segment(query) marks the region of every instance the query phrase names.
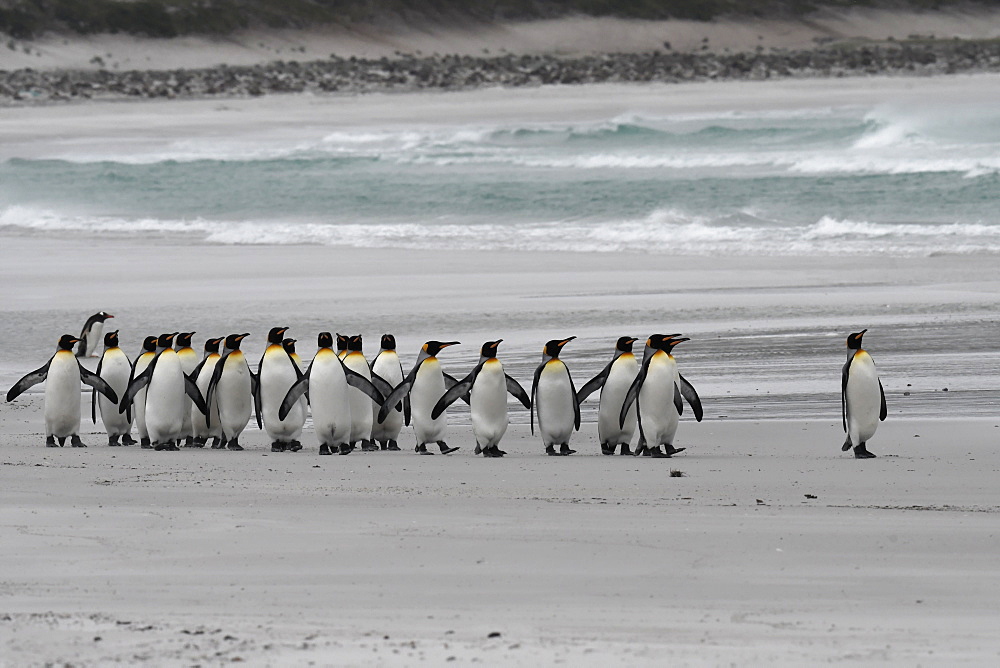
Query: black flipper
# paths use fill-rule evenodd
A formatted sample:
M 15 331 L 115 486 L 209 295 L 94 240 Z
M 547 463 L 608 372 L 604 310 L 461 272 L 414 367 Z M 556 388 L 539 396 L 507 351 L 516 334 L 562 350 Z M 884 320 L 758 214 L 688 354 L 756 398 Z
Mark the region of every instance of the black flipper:
M 119 406 L 119 412 L 125 411 L 127 415 L 130 415 L 130 408 L 137 393 L 142 389 L 147 386 L 150 380 L 156 364 L 159 358 L 158 353 L 150 362 L 140 375 L 131 380 L 124 395 Z
M 524 407 L 530 410 L 531 406 L 531 401 L 528 395 L 521 385 L 516 380 L 510 376 L 505 374 L 506 384 L 507 391 L 521 402 Z
M 683 403 L 680 389 L 675 382 L 674 387 L 673 400 L 674 406 L 677 411 L 678 415 L 683 415 Z
M 446 391 L 434 406 L 431 413 L 431 419 L 437 419 L 444 411 L 449 406 L 459 398 L 469 394 L 477 376 L 482 368 L 482 364 L 478 364 L 463 380 L 454 382 Z
M 198 377 L 208 358 L 208 356 L 204 357 L 192 371 L 190 375 L 191 375 L 196 381 Z
M 8 392 L 6 396 L 6 401 L 11 401 L 29 388 L 46 380 L 51 360 L 51 358 L 46 364 L 38 369 L 27 374 L 19 380 L 15 384 Z
M 382 424 L 388 415 L 389 411 L 407 396 L 415 380 L 421 362 L 416 363 L 411 371 L 392 391 L 386 398 L 380 409 L 377 417 L 377 421 Z M 409 419 L 405 423 L 409 425 Z
M 577 402 L 581 403 L 587 399 L 591 394 L 604 386 L 615 360 L 610 361 L 601 371 L 586 383 L 577 393 Z
M 847 422 L 847 413 L 846 392 L 849 375 L 849 371 L 853 358 L 853 354 L 845 364 L 842 371 L 842 416 L 843 428 L 846 433 L 848 431 Z
M 575 430 L 579 430 L 581 424 L 580 407 L 580 403 L 577 398 L 577 394 L 568 365 L 566 369 L 571 391 L 574 407 Z
M 96 424 L 97 402 L 97 389 L 93 388 L 91 393 L 92 395 L 92 407 L 91 405 L 92 413 L 92 420 L 93 424 Z M 97 367 L 96 374 L 100 376 L 102 368 L 104 356 L 102 355 Z
M 411 418 L 411 404 L 409 394 L 403 399 L 403 403 L 404 425 L 409 426 Z
M 535 371 L 533 377 L 530 400 L 531 407 L 530 414 L 530 419 L 531 433 L 533 436 L 534 432 L 535 398 L 538 384 L 542 371 L 546 363 L 544 362 L 538 366 Z
M 633 403 L 637 400 L 638 396 L 647 374 L 649 361 L 653 357 L 651 356 L 644 359 L 639 372 L 630 386 L 622 405 L 620 413 L 619 426 L 623 427 L 628 411 Z
M 184 374 L 185 392 L 191 399 L 195 405 L 203 415 L 207 415 L 208 411 L 206 402 L 199 389 L 195 380 L 196 376 L 192 373 L 191 375 Z
M 887 408 L 884 391 L 881 382 L 879 378 L 879 383 L 881 403 L 880 409 L 879 420 L 884 421 L 887 416 Z
M 94 388 L 94 390 L 104 395 L 114 403 L 118 403 L 118 398 L 117 394 L 109 384 L 102 378 L 98 375 L 82 366 L 78 363 L 80 371 L 81 381 L 85 384 Z
M 291 409 L 303 394 L 308 390 L 309 379 L 308 374 L 295 383 L 290 387 L 279 408 L 278 414 L 279 420 L 284 420 L 287 416 Z
M 249 369 L 251 381 L 251 393 L 253 398 L 256 421 L 259 429 L 263 429 L 262 414 L 262 403 L 259 373 L 255 374 Z
M 387 397 L 392 393 L 393 389 L 392 385 L 386 380 L 376 373 L 372 371 L 372 376 L 371 383 L 375 388 L 383 397 Z M 395 409 L 404 411 L 404 418 L 407 425 L 409 424 L 409 402 L 407 397 L 400 403 L 396 403 Z
M 680 384 L 680 390 L 683 397 L 692 408 L 696 421 L 700 422 L 703 418 L 703 410 L 699 395 L 695 389 L 683 376 L 679 374 Z
M 460 382 L 455 378 L 449 374 L 442 372 L 445 381 L 446 389 L 450 389 Z M 461 396 L 462 400 L 467 404 L 470 404 L 470 398 L 469 391 L 471 391 L 471 384 L 469 390 L 465 394 Z
M 344 367 L 347 384 L 352 387 L 359 389 L 376 403 L 381 406 L 386 399 L 382 393 L 377 389 L 373 383 L 362 375 L 350 369 Z
M 226 361 L 230 353 L 224 353 L 217 362 L 213 370 L 213 374 L 205 395 L 205 402 L 207 406 L 210 406 L 218 383 L 221 378 Z M 206 415 L 206 426 L 211 428 L 211 410 Z

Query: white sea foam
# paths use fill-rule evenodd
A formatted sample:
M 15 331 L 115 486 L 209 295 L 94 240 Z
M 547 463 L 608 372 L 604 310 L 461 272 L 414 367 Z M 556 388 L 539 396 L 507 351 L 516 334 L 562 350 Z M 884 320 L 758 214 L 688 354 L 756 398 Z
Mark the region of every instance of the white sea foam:
M 1000 227 L 983 224 L 884 224 L 824 217 L 808 225 L 781 224 L 754 219 L 753 213 L 741 212 L 723 219 L 692 215 L 676 209 L 660 209 L 641 219 L 618 221 L 464 222 L 442 221 L 399 221 L 379 224 L 284 221 L 246 221 L 133 219 L 64 214 L 14 205 L 0 212 L 0 233 L 19 234 L 75 233 L 84 236 L 123 236 L 153 239 L 167 237 L 182 243 L 210 243 L 232 245 L 272 245 L 307 244 L 382 248 L 450 248 L 458 250 L 498 249 L 528 251 L 621 252 L 698 255 L 831 255 L 848 254 L 927 255 L 933 253 L 979 253 L 1000 254 Z

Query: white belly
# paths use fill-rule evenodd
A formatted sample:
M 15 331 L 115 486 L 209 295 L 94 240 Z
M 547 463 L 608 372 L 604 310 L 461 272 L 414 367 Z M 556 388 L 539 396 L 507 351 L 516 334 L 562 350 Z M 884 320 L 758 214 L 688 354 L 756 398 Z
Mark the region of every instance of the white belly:
M 104 322 L 95 322 L 85 336 L 85 340 L 88 357 L 98 357 L 102 354 L 99 349 L 103 342 L 103 332 Z
M 269 348 L 263 359 L 260 371 L 262 419 L 269 438 L 273 441 L 287 442 L 299 439 L 306 416 L 303 402 L 297 402 L 282 421 L 278 416 L 280 407 L 288 391 L 297 380 L 297 374 L 287 354 L 280 346 L 273 346 L 276 350 Z
M 541 373 L 536 391 L 536 400 L 539 429 L 543 442 L 546 446 L 568 444 L 575 426 L 575 412 L 573 392 L 565 365 L 560 360 L 550 360 Z
M 676 365 L 671 357 L 658 351 L 650 363 L 645 380 L 638 396 L 639 412 L 644 436 L 648 446 L 672 445 L 678 425 L 679 417 L 674 401 L 675 389 L 679 379 Z
M 148 433 L 151 440 L 155 442 L 165 442 L 183 437 L 184 416 L 187 411 L 187 397 L 184 392 L 184 381 L 179 359 L 174 351 L 167 349 L 160 354 L 155 366 L 152 377 L 147 387 L 145 419 Z
M 309 389 L 313 420 L 316 436 L 320 443 L 332 446 L 345 444 L 350 442 L 352 421 L 349 394 L 354 389 L 347 385 L 343 369 L 334 352 L 324 350 L 319 353 L 313 363 L 310 374 Z
M 401 409 L 393 408 L 381 424 L 373 420 L 372 439 L 379 441 L 397 440 L 402 429 L 404 421 L 404 416 Z M 383 378 L 394 388 L 402 381 L 403 376 L 398 357 L 395 353 L 383 352 L 376 359 L 373 366 L 373 371 Z M 373 406 L 373 417 L 377 416 L 380 406 Z
M 494 359 L 486 362 L 477 376 L 471 391 L 470 401 L 471 407 L 471 421 L 477 444 L 484 448 L 498 445 L 508 428 L 508 409 L 506 380 L 502 364 Z
M 623 354 L 613 364 L 601 393 L 598 415 L 598 431 L 600 442 L 614 445 L 630 443 L 636 428 L 636 406 L 634 402 L 627 412 L 624 425 L 619 426 L 621 408 L 627 393 L 639 370 L 639 366 L 632 354 Z
M 248 424 L 252 411 L 251 379 L 245 359 L 241 353 L 233 352 L 226 358 L 224 368 L 214 393 L 218 400 L 220 423 L 225 439 L 238 438 Z
M 213 396 L 209 407 L 211 427 L 208 427 L 206 417 L 197 408 L 192 405 L 191 416 L 193 436 L 204 438 L 221 436 L 220 420 L 218 412 L 218 401 L 217 396 Z M 206 360 L 200 371 L 196 380 L 196 384 L 203 398 L 207 397 L 208 387 L 217 362 L 221 357 L 217 354 L 211 354 Z
M 351 443 L 369 439 L 372 431 L 373 409 L 374 401 L 358 388 L 349 387 L 349 398 L 351 410 Z M 347 368 L 370 380 L 371 374 L 365 358 L 361 353 L 355 351 L 348 354 L 343 361 Z
M 45 391 L 44 416 L 46 427 L 46 434 L 62 438 L 79 433 L 82 395 L 79 366 L 73 352 L 59 350 L 50 362 L 46 380 Z
M 864 443 L 874 435 L 878 427 L 881 404 L 881 396 L 878 377 L 873 360 L 867 353 L 860 351 L 854 356 L 850 369 L 846 391 L 848 422 L 848 431 L 853 445 Z
M 119 400 L 123 397 L 127 388 L 131 366 L 125 354 L 119 349 L 112 349 L 104 354 L 101 365 L 101 376 L 115 392 Z M 98 405 L 103 422 L 109 436 L 129 434 L 131 424 L 124 412 L 119 412 L 119 406 L 117 402 L 112 402 L 98 391 Z
M 447 411 L 443 412 L 437 419 L 431 419 L 431 413 L 435 405 L 445 391 L 443 373 L 439 361 L 435 358 L 428 358 L 420 365 L 410 393 L 411 401 L 411 416 L 418 445 L 433 442 L 443 441 L 447 425 Z

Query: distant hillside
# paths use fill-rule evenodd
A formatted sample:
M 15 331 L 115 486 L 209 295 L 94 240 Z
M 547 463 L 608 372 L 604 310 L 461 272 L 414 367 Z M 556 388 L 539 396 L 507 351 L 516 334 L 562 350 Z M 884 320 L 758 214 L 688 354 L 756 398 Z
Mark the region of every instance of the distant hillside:
M 30 39 L 47 32 L 88 34 L 101 33 L 122 33 L 166 38 L 184 35 L 223 35 L 250 28 L 314 28 L 332 24 L 381 23 L 429 23 L 475 21 L 525 20 L 580 15 L 646 19 L 689 19 L 706 21 L 720 16 L 799 17 L 823 8 L 872 7 L 926 10 L 1000 6 L 1000 0 L 789 0 L 0 0 L 0 32 L 19 39 Z

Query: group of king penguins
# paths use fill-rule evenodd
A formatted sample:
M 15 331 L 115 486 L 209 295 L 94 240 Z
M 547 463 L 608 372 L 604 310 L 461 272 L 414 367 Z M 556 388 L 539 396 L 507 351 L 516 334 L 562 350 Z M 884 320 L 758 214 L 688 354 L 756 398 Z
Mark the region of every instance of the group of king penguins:
M 531 434 L 535 434 L 535 419 L 547 455 L 571 456 L 570 438 L 580 427 L 580 403 L 600 390 L 597 428 L 602 453 L 669 458 L 685 449 L 672 445 L 686 400 L 699 423 L 704 415 L 698 392 L 679 372 L 672 349 L 688 339 L 678 334 L 654 334 L 647 339 L 641 361 L 633 354 L 634 337 L 618 338 L 610 362 L 578 390 L 559 353 L 574 337 L 546 342 L 529 393 L 505 371 L 497 355 L 501 340 L 484 342 L 477 365 L 461 380 L 445 373 L 437 356 L 458 341 L 428 341 L 422 346 L 412 370 L 404 375 L 393 334 L 382 335 L 379 354 L 369 363 L 362 351 L 362 337 L 336 334 L 320 332 L 317 352 L 305 369 L 285 326 L 270 329 L 266 348 L 255 373 L 240 348 L 247 333 L 207 339 L 201 356 L 191 346 L 194 331 L 145 337 L 141 354 L 132 362 L 119 346 L 118 330 L 103 335 L 104 350 L 95 374 L 81 365 L 77 357 L 95 356 L 105 320 L 115 316 L 102 312 L 89 318 L 80 336 L 63 335 L 52 358 L 44 366 L 24 376 L 7 393 L 7 402 L 44 380 L 46 446 L 61 447 L 69 437 L 72 447 L 85 447 L 80 438 L 80 382 L 92 387 L 91 411 L 94 424 L 99 410 L 111 446 L 135 444 L 130 430 L 134 422 L 143 448 L 179 451 L 180 446 L 240 450 L 239 438 L 253 416 L 271 440 L 271 452 L 298 451 L 307 412 L 311 412 L 320 455 L 349 454 L 359 446 L 364 451 L 399 451 L 398 439 L 404 425 L 413 425 L 417 454 L 432 455 L 427 445 L 437 445 L 442 455 L 459 450 L 445 442 L 446 409 L 459 398 L 469 404 L 477 455 L 493 459 L 507 454 L 498 447 L 508 427 L 508 393 L 530 411 Z M 848 359 L 842 371 L 842 419 L 847 438 L 842 448 L 860 459 L 876 457 L 865 446 L 886 414 L 885 396 L 871 356 L 861 347 L 864 330 L 848 336 Z M 629 447 L 637 429 L 640 435 L 635 452 Z

